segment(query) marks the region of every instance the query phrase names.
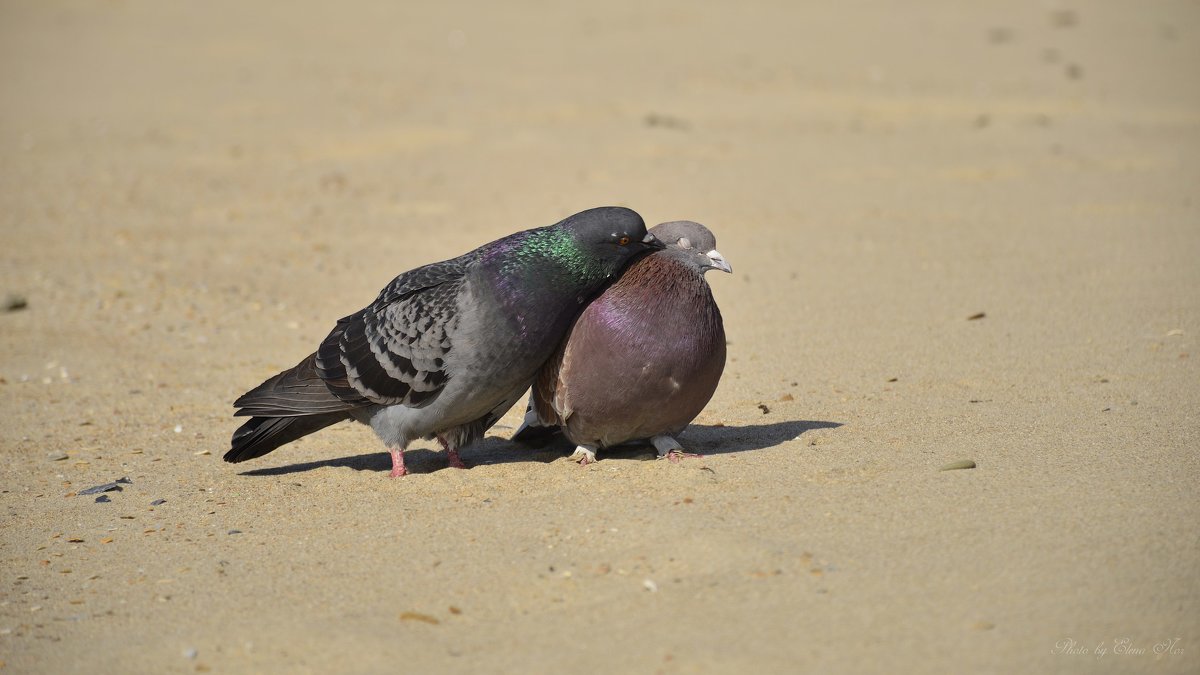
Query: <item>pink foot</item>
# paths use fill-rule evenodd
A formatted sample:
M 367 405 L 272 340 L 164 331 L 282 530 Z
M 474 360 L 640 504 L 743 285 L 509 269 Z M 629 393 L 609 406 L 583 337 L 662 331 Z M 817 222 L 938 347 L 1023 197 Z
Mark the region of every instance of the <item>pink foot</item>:
M 447 452 L 448 464 L 451 468 L 463 469 L 467 468 L 459 456 L 457 448 L 452 448 L 443 437 L 439 435 L 438 439 L 443 449 Z
M 678 464 L 682 459 L 693 458 L 702 458 L 703 455 L 695 453 L 691 453 L 680 451 L 672 451 L 667 454 L 668 461 Z
M 570 457 L 571 460 L 578 462 L 581 467 L 597 461 L 596 458 L 597 447 L 588 445 L 579 445 Z
M 405 467 L 402 449 L 395 449 L 389 448 L 393 466 L 389 477 L 396 478 L 406 475 L 408 472 Z

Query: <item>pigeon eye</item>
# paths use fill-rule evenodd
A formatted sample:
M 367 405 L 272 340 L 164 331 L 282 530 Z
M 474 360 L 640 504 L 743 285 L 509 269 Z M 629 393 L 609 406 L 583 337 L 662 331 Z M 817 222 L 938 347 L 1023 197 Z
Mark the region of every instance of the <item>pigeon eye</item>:
M 629 244 L 630 240 L 629 236 L 621 236 L 616 242 L 621 246 L 625 246 Z

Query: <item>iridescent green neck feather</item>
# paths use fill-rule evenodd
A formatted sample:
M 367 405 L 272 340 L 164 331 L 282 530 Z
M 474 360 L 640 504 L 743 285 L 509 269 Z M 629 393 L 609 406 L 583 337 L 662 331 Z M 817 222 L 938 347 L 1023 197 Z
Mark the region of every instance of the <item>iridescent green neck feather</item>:
M 562 281 L 592 283 L 603 280 L 609 273 L 600 260 L 582 250 L 570 232 L 556 226 L 529 231 L 520 241 L 516 242 L 512 254 L 508 256 L 502 268 L 505 273 L 535 270 L 539 273 L 553 276 Z

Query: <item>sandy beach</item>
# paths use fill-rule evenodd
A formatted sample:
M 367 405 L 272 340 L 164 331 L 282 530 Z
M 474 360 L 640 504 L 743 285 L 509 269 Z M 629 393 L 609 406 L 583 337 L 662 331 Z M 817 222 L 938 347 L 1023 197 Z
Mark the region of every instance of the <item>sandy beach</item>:
M 533 1 L 435 6 L 375 3 L 0 2 L 0 457 L 0 673 L 791 673 L 795 672 L 1200 673 L 1200 122 L 1200 5 L 1194 2 L 754 3 L 744 7 L 620 1 L 585 7 Z M 726 324 L 729 359 L 716 396 L 681 440 L 704 457 L 671 464 L 644 447 L 611 452 L 581 468 L 563 443 L 532 449 L 508 442 L 524 409 L 514 409 L 451 470 L 434 442 L 419 442 L 406 454 L 413 474 L 393 481 L 386 451 L 366 426 L 340 424 L 246 464 L 225 464 L 236 396 L 311 352 L 339 318 L 365 305 L 396 274 L 596 205 L 633 207 L 650 223 L 689 218 L 710 226 L 735 273 L 708 275 Z M 124 477 L 119 491 L 79 493 Z

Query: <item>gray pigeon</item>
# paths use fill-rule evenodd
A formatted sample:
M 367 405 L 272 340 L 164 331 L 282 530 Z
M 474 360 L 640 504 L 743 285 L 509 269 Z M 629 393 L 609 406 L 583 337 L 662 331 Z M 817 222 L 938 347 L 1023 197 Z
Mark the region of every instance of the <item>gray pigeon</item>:
M 703 273 L 713 268 L 731 273 L 731 268 L 715 248 L 715 237 L 705 226 L 687 220 L 656 225 L 650 232 L 667 247 L 633 262 L 616 281 L 586 307 L 574 324 L 563 344 L 539 373 L 532 392 L 524 426 L 512 438 L 519 441 L 538 436 L 537 427 L 560 427 L 567 438 L 578 446 L 572 458 L 583 464 L 595 461 L 596 450 L 633 440 L 650 439 L 659 455 L 676 459 L 685 453 L 675 437 L 700 413 L 715 391 L 725 364 L 726 348 L 722 318 Z
M 516 402 L 551 355 L 586 302 L 639 253 L 662 248 L 635 211 L 615 206 L 583 211 L 551 226 L 519 232 L 485 245 L 458 258 L 420 267 L 396 277 L 369 306 L 340 320 L 316 352 L 237 399 L 235 415 L 253 417 L 235 432 L 225 461 L 239 462 L 259 457 L 287 443 L 341 421 L 353 419 L 371 426 L 391 452 L 393 477 L 405 475 L 403 451 L 414 438 L 439 439 L 451 466 L 463 467 L 457 451 L 475 441 Z

